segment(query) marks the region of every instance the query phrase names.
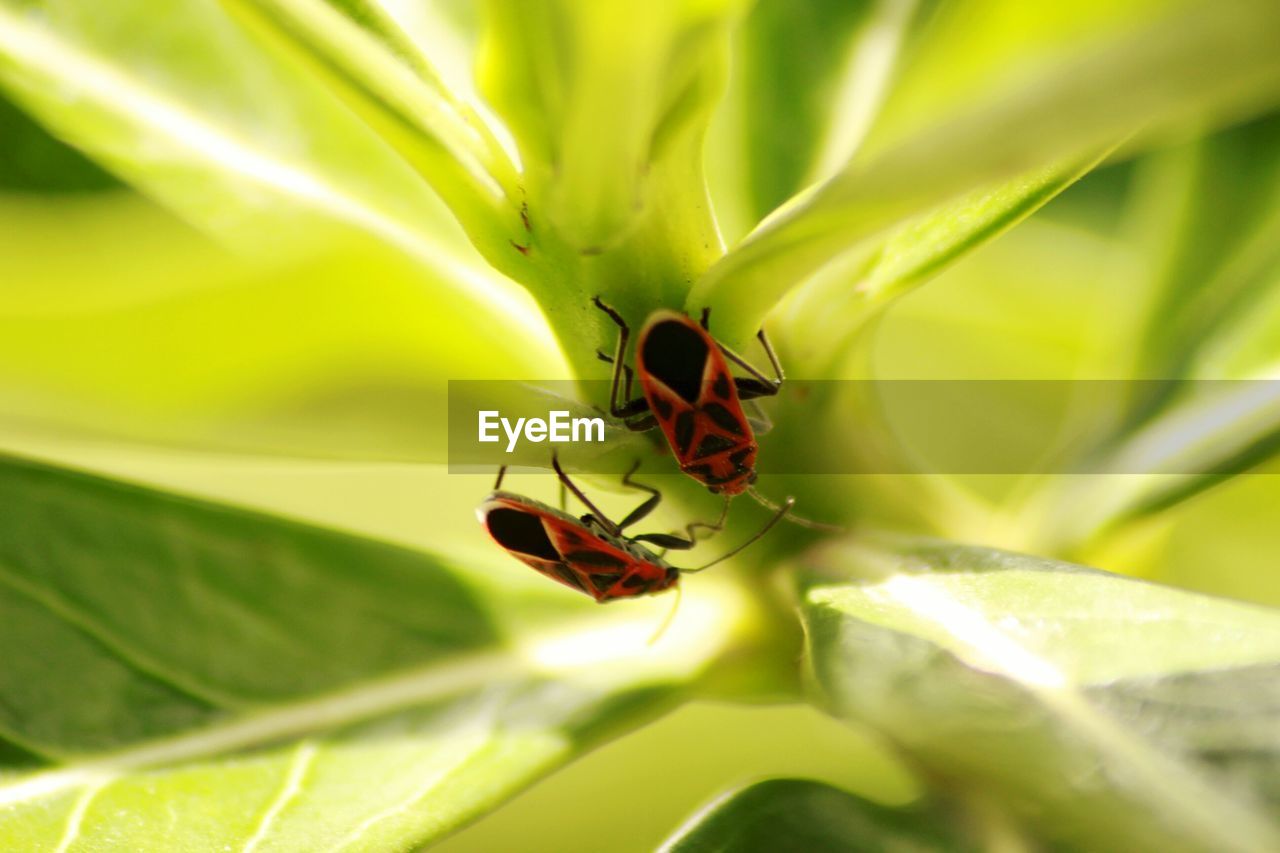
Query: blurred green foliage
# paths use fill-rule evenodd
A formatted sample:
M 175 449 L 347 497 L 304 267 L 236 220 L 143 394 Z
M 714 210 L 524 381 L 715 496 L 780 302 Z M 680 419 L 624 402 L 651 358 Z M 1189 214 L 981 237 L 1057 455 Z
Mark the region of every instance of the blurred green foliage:
M 63 193 L 94 192 L 121 187 L 120 183 L 93 161 L 74 149 L 51 137 L 49 133 L 9 100 L 0 96 L 0 137 L 4 142 L 3 156 L 0 160 L 0 188 L 7 192 Z

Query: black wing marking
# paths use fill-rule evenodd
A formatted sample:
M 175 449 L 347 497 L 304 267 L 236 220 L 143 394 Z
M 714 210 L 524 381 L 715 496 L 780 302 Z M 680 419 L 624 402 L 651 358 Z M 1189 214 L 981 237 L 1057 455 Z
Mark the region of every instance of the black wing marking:
M 486 514 L 486 524 L 492 536 L 504 548 L 510 551 L 544 560 L 560 562 L 563 558 L 547 534 L 540 517 L 534 513 L 499 506 Z
M 658 322 L 648 330 L 640 356 L 645 370 L 670 388 L 689 404 L 695 404 L 701 394 L 702 379 L 709 350 L 703 333 L 674 319 Z

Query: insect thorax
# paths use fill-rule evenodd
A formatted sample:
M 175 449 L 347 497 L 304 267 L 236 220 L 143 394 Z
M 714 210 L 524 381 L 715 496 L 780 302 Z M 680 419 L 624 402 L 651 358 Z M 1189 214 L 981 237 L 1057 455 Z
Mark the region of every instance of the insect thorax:
M 642 544 L 631 541 L 624 537 L 616 535 L 609 530 L 595 517 L 589 514 L 581 517 L 581 522 L 591 533 L 615 548 L 623 551 L 635 559 L 648 563 L 663 569 L 670 568 L 669 564 L 663 559 Z

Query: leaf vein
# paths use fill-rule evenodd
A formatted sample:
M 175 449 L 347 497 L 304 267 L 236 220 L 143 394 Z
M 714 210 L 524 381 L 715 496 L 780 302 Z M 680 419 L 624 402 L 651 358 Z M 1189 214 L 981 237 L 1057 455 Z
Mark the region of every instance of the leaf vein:
M 252 853 L 262 842 L 271 830 L 271 826 L 279 815 L 298 794 L 301 790 L 303 780 L 317 752 L 317 747 L 314 741 L 307 740 L 299 743 L 284 782 L 279 793 L 264 813 L 255 830 L 243 849 L 243 853 Z

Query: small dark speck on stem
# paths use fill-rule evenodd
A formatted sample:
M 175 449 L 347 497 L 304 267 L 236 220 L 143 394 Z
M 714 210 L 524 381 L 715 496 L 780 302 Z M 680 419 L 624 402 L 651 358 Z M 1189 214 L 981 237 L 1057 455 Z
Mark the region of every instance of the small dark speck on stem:
M 530 246 L 518 244 L 514 240 L 510 240 L 511 245 L 519 252 L 526 257 L 530 255 Z

